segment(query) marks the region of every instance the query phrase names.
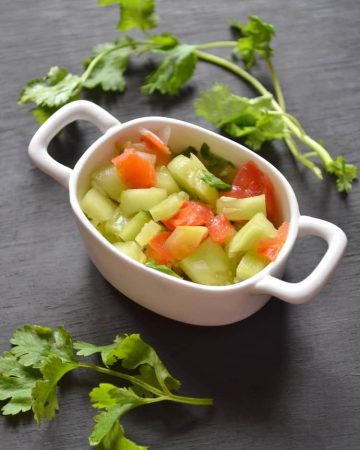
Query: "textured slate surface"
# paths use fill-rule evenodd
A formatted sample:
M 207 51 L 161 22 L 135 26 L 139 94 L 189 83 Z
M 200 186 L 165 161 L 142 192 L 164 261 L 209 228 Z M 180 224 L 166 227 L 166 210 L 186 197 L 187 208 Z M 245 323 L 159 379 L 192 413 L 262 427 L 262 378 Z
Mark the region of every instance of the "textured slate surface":
M 5 352 L 12 331 L 25 323 L 38 323 L 49 326 L 61 323 L 78 339 L 108 344 L 117 332 L 140 332 L 159 352 L 172 370 L 184 383 L 183 393 L 214 396 L 217 405 L 212 410 L 161 405 L 135 412 L 126 420 L 127 434 L 136 441 L 157 450 L 169 449 L 196 450 L 207 448 L 227 450 L 250 449 L 358 449 L 360 444 L 359 277 L 359 188 L 357 183 L 348 197 L 339 195 L 330 182 L 319 183 L 293 161 L 281 144 L 272 145 L 263 154 L 282 171 L 294 187 L 302 213 L 332 221 L 344 229 L 350 239 L 347 253 L 331 281 L 312 303 L 296 307 L 273 299 L 256 315 L 240 323 L 218 328 L 202 328 L 173 322 L 145 310 L 116 292 L 100 275 L 88 259 L 71 214 L 66 191 L 31 165 L 26 152 L 27 144 L 38 127 L 27 110 L 16 105 L 18 93 L 27 80 L 41 76 L 53 65 L 65 66 L 76 74 L 93 45 L 115 39 L 116 7 L 99 10 L 95 2 L 2 0 L 0 7 L 0 150 L 1 154 L 0 193 L 0 290 L 0 346 Z M 343 153 L 348 160 L 359 164 L 360 62 L 360 8 L 357 0 L 242 1 L 158 1 L 162 31 L 170 30 L 189 43 L 230 39 L 226 21 L 229 17 L 244 20 L 248 14 L 257 14 L 275 24 L 277 30 L 275 63 L 280 75 L 289 109 L 315 138 L 322 139 L 333 153 Z M 79 371 L 69 378 L 60 392 L 61 410 L 54 422 L 37 427 L 28 416 L 20 420 L 0 418 L 0 448 L 6 450 L 87 449 L 93 414 L 86 394 L 99 378 Z M 216 68 L 201 63 L 193 80 L 178 99 L 150 98 L 137 93 L 146 67 L 140 59 L 133 66 L 128 78 L 129 88 L 121 97 L 98 95 L 92 98 L 122 121 L 146 115 L 166 115 L 211 127 L 193 114 L 192 102 L 196 95 L 215 81 L 225 81 L 240 94 L 251 92 L 242 82 Z M 51 152 L 59 161 L 72 165 L 99 133 L 91 126 L 81 123 L 65 132 L 51 147 Z M 296 247 L 286 272 L 288 281 L 300 280 L 308 273 L 324 250 L 324 244 L 315 239 L 303 239 Z M 255 70 L 268 81 L 263 66 Z

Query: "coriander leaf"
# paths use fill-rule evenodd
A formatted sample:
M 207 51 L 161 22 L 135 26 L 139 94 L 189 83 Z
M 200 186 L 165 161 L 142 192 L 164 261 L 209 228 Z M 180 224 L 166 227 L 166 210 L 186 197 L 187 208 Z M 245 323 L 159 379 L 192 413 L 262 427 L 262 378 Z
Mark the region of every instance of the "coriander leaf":
M 145 265 L 150 268 L 161 272 L 174 277 L 181 279 L 183 279 L 183 278 L 167 266 L 165 265 L 160 265 L 155 263 L 155 261 L 151 260 L 149 260 Z
M 47 75 L 43 79 L 30 80 L 21 92 L 18 100 L 18 104 L 23 105 L 30 103 L 34 103 L 39 106 L 57 109 L 67 103 L 78 98 L 81 86 L 81 81 L 80 77 L 68 73 L 66 69 L 55 66 L 49 70 Z
M 78 350 L 77 355 L 82 356 L 89 356 L 93 354 L 100 353 L 103 363 L 107 366 L 113 365 L 117 360 L 114 356 L 114 351 L 120 344 L 123 340 L 125 336 L 124 335 L 120 335 L 115 338 L 113 343 L 109 345 L 99 346 L 89 343 L 81 341 L 74 343 L 74 348 Z
M 90 393 L 91 402 L 93 407 L 100 409 L 105 409 L 106 411 L 99 414 L 94 418 L 95 424 L 93 431 L 89 439 L 90 445 L 96 445 L 103 444 L 103 448 L 110 448 L 108 445 L 109 435 L 111 441 L 116 442 L 120 440 L 124 437 L 123 429 L 118 421 L 125 413 L 141 405 L 148 403 L 148 400 L 140 397 L 130 388 L 120 388 L 108 383 L 101 383 L 98 387 L 93 389 Z M 115 448 L 123 448 L 121 447 L 112 447 Z
M 208 91 L 203 92 L 195 102 L 196 113 L 222 129 L 231 136 L 237 138 L 246 137 L 245 144 L 257 152 L 265 141 L 286 137 L 289 133 L 283 116 L 278 114 L 272 110 L 271 103 L 272 98 L 271 94 L 261 96 L 251 99 L 234 95 L 225 84 L 217 83 Z
M 149 29 L 156 27 L 159 19 L 155 14 L 155 4 L 154 0 L 98 0 L 98 4 L 105 7 L 114 4 L 118 4 L 120 7 L 120 20 L 118 24 L 118 29 L 124 32 L 134 28 L 138 28 L 143 31 Z
M 42 376 L 39 370 L 27 367 L 21 365 L 17 358 L 9 352 L 6 352 L 0 359 L 0 400 L 9 400 L 2 408 L 2 415 L 13 415 L 30 410 L 32 402 L 32 390 L 37 380 L 41 378 Z
M 150 42 L 158 47 L 158 49 L 164 50 L 166 51 L 171 49 L 179 45 L 179 41 L 178 40 L 175 36 L 170 33 L 163 33 L 161 34 L 155 35 L 151 35 L 149 38 Z
M 141 89 L 141 92 L 151 94 L 157 91 L 163 94 L 167 94 L 174 95 L 178 93 L 180 89 L 192 76 L 196 67 L 197 57 L 194 46 L 182 44 L 170 50 L 157 69 L 147 77 L 144 84 Z
M 54 107 L 52 108 L 44 106 L 39 106 L 37 107 L 32 109 L 31 111 L 38 123 L 42 124 L 45 123 L 52 114 L 57 111 L 58 108 Z
M 98 61 L 89 74 L 83 83 L 83 87 L 90 89 L 97 87 L 99 87 L 105 91 L 115 91 L 122 92 L 125 90 L 126 84 L 124 77 L 124 73 L 128 66 L 129 58 L 133 51 L 130 38 L 127 38 L 120 42 L 109 43 L 97 45 L 93 50 L 93 56 L 84 61 L 85 70 L 96 57 Z
M 110 431 L 96 447 L 97 450 L 147 450 L 149 447 L 140 446 L 131 441 L 124 436 L 124 432 L 123 428 L 117 420 L 113 425 Z
M 210 186 L 216 188 L 220 190 L 230 190 L 232 186 L 231 184 L 228 184 L 223 181 L 208 171 L 204 170 L 201 179 L 203 181 Z
M 232 182 L 233 178 L 235 174 L 236 170 L 235 166 L 229 161 L 217 155 L 210 151 L 210 147 L 205 143 L 203 143 L 200 149 L 200 155 L 201 159 L 209 171 L 215 175 L 227 181 Z
M 35 325 L 26 325 L 15 331 L 10 341 L 13 346 L 11 353 L 18 358 L 20 363 L 25 366 L 31 366 L 35 368 L 41 368 L 44 360 L 49 356 L 56 355 L 64 362 L 74 362 L 73 349 L 71 336 L 67 332 L 62 326 L 58 326 L 56 332 L 51 329 Z
M 45 360 L 40 370 L 43 376 L 43 379 L 36 382 L 32 390 L 32 407 L 35 419 L 38 424 L 40 424 L 43 417 L 50 421 L 54 417 L 56 412 L 59 408 L 56 390 L 57 389 L 57 385 L 60 380 L 65 374 L 78 367 L 78 362 L 65 362 L 58 356 L 52 355 Z
M 273 52 L 272 48 L 270 46 L 270 42 L 275 32 L 273 25 L 266 22 L 256 16 L 249 16 L 249 22 L 245 25 L 232 21 L 231 23 L 232 27 L 239 31 L 242 37 L 238 38 L 236 50 L 241 53 L 243 61 L 248 68 L 251 68 L 254 64 L 256 52 L 266 60 L 272 56 Z
M 335 175 L 337 179 L 336 182 L 337 188 L 339 192 L 349 192 L 351 188 L 352 183 L 357 177 L 358 170 L 356 166 L 352 164 L 346 163 L 346 162 L 343 156 L 339 155 L 336 159 L 331 162 L 331 164 L 327 164 L 325 168 L 328 173 Z

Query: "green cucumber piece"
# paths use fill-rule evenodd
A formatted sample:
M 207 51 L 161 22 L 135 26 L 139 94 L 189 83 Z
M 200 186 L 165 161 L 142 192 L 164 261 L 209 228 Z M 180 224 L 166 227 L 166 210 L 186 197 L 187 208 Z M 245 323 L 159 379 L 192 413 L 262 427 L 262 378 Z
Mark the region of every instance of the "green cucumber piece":
M 247 279 L 253 276 L 264 268 L 269 264 L 269 260 L 266 259 L 253 252 L 247 252 L 240 261 L 236 270 L 236 281 L 242 281 Z
M 165 220 L 171 217 L 178 212 L 184 201 L 189 200 L 189 195 L 183 191 L 176 193 L 172 194 L 164 200 L 152 207 L 149 211 L 154 220 L 157 221 Z
M 122 192 L 120 201 L 121 209 L 124 215 L 129 216 L 140 211 L 148 211 L 154 206 L 159 203 L 167 197 L 167 191 L 164 189 L 153 187 L 152 188 L 136 189 L 127 189 Z
M 157 178 L 157 182 L 155 187 L 161 188 L 166 190 L 168 194 L 169 195 L 180 191 L 179 187 L 170 173 L 166 166 L 161 166 L 156 170 Z
M 140 211 L 133 217 L 127 222 L 119 234 L 120 238 L 124 241 L 133 241 L 145 224 L 151 220 L 150 214 L 144 211 Z
M 201 179 L 203 175 L 203 168 L 200 168 L 197 162 L 183 155 L 177 155 L 168 165 L 168 169 L 178 185 L 192 196 L 197 198 L 213 206 L 214 206 L 219 195 L 217 190 L 206 183 Z
M 255 214 L 260 213 L 266 216 L 266 202 L 265 195 L 261 193 L 261 195 L 240 199 L 224 196 L 219 198 L 216 203 L 216 209 L 218 214 L 224 214 L 228 219 L 233 221 L 246 220 L 250 220 Z
M 101 192 L 105 194 L 114 200 L 118 202 L 120 201 L 121 193 L 126 187 L 120 178 L 114 165 L 112 164 L 106 164 L 106 165 L 97 170 L 92 173 L 91 180 L 92 186 L 97 188 Z
M 116 248 L 121 252 L 125 254 L 131 258 L 143 264 L 146 262 L 146 256 L 143 252 L 139 245 L 134 241 L 131 241 L 127 242 L 117 242 L 113 244 L 115 248 Z
M 272 223 L 261 213 L 258 213 L 237 232 L 231 240 L 229 246 L 229 256 L 231 257 L 239 252 L 256 251 L 256 247 L 261 239 L 275 237 L 278 232 Z
M 234 279 L 235 271 L 231 262 L 220 244 L 215 243 L 211 238 L 208 238 L 189 256 L 180 261 L 179 266 L 188 277 L 193 281 L 200 284 L 219 286 L 232 284 Z
M 95 226 L 99 223 L 110 219 L 113 215 L 116 209 L 117 205 L 110 199 L 97 190 L 96 188 L 92 187 L 86 193 L 80 202 L 80 206 L 83 211 L 87 216 L 92 221 Z
M 154 237 L 158 234 L 163 230 L 163 227 L 159 224 L 152 220 L 150 220 L 150 221 L 144 224 L 141 230 L 137 236 L 136 236 L 135 240 L 139 245 L 142 248 L 146 246 L 151 240 Z
M 118 242 L 121 237 L 120 235 L 126 225 L 129 221 L 128 217 L 123 216 L 118 207 L 112 218 L 105 222 L 102 228 L 101 232 L 104 236 L 107 239 L 111 242 Z

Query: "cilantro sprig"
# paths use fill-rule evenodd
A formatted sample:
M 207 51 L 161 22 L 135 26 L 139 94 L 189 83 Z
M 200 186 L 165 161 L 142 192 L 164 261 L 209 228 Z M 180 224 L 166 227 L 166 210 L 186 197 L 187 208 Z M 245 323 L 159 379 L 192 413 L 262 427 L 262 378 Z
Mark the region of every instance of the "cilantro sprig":
M 171 33 L 153 33 L 160 19 L 155 13 L 155 0 L 98 0 L 98 4 L 103 7 L 115 5 L 119 7 L 120 18 L 117 27 L 120 37 L 113 42 L 99 45 L 94 48 L 93 55 L 84 61 L 84 72 L 80 75 L 68 73 L 66 69 L 53 66 L 43 78 L 32 80 L 22 90 L 18 101 L 20 105 L 34 104 L 32 111 L 37 120 L 42 123 L 54 112 L 63 105 L 79 98 L 84 90 L 100 89 L 104 91 L 123 92 L 126 88 L 126 72 L 132 58 L 154 53 L 162 57 L 157 68 L 146 76 L 140 92 L 148 94 L 178 95 L 185 84 L 194 76 L 199 61 L 210 63 L 231 72 L 253 87 L 259 95 L 254 98 L 241 97 L 231 92 L 228 87 L 220 83 L 215 83 L 210 90 L 201 93 L 194 103 L 196 113 L 221 129 L 231 137 L 244 140 L 245 144 L 254 151 L 259 151 L 266 142 L 282 139 L 297 162 L 312 171 L 317 178 L 322 180 L 324 171 L 335 178 L 338 192 L 349 192 L 353 182 L 357 177 L 357 167 L 345 161 L 341 154 L 333 158 L 323 145 L 308 135 L 301 125 L 287 110 L 278 75 L 272 60 L 274 53 L 271 43 L 275 33 L 275 27 L 255 15 L 249 16 L 247 24 L 231 20 L 230 25 L 238 35 L 235 40 L 214 42 L 194 45 L 183 42 Z M 261 81 L 252 74 L 251 69 L 256 63 L 257 58 L 262 58 L 269 72 L 273 83 L 272 91 L 268 90 Z M 232 58 L 223 58 L 212 54 L 209 50 L 221 47 L 230 47 Z M 144 40 L 135 40 L 127 33 L 134 30 L 140 30 L 144 36 Z M 243 61 L 243 66 L 237 62 L 239 58 Z
M 4 403 L 1 409 L 2 415 L 14 415 L 26 412 L 31 410 L 37 423 L 45 419 L 52 420 L 59 408 L 58 385 L 64 376 L 75 369 L 86 369 L 115 378 L 121 385 L 109 383 L 101 383 L 92 389 L 89 395 L 92 407 L 97 410 L 94 420 L 95 424 L 89 439 L 90 445 L 103 450 L 125 449 L 142 450 L 147 448 L 131 441 L 125 436 L 123 427 L 120 421 L 124 414 L 140 406 L 163 401 L 169 401 L 194 405 L 212 405 L 212 399 L 185 397 L 173 393 L 181 387 L 180 381 L 172 376 L 153 348 L 142 340 L 139 334 L 123 335 L 116 336 L 110 345 L 99 346 L 82 341 L 73 343 L 72 336 L 60 325 L 55 330 L 37 325 L 26 325 L 15 331 L 10 341 L 12 348 L 0 357 L 0 400 Z M 98 353 L 103 365 L 98 365 L 88 362 L 84 358 Z

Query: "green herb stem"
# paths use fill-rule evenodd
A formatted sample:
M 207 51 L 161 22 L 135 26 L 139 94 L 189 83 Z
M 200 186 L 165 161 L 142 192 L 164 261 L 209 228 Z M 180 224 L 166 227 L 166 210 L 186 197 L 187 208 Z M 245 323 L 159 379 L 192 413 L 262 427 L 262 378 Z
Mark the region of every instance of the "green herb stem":
M 286 112 L 286 106 L 282 90 L 276 70 L 270 59 L 266 59 L 266 62 L 270 72 L 272 78 L 275 94 L 278 102 L 283 111 Z
M 216 41 L 218 42 L 213 42 L 201 44 L 196 45 L 195 47 L 198 49 L 206 49 L 224 47 L 235 47 L 236 45 L 236 41 Z
M 294 121 L 287 116 L 286 112 L 277 101 L 273 98 L 271 103 L 274 110 L 284 115 L 284 120 L 288 128 L 295 136 L 298 140 L 314 150 L 321 159 L 326 169 L 333 161 L 332 157 L 328 153 L 325 148 L 309 136 L 302 131 Z M 219 66 L 224 68 L 241 77 L 257 90 L 262 95 L 272 94 L 265 88 L 265 86 L 246 70 L 231 62 L 221 57 L 204 52 L 200 50 L 196 50 L 196 53 L 199 59 Z M 313 167 L 311 170 L 319 176 L 318 171 L 313 169 L 314 164 L 306 159 L 303 158 L 299 149 L 294 147 L 294 142 L 289 140 L 285 140 L 288 146 L 290 141 L 290 151 L 299 161 L 306 162 L 307 167 Z M 281 102 L 285 105 L 280 85 L 276 73 L 271 63 L 272 71 L 272 76 L 275 77 L 274 87 L 277 92 L 277 96 L 280 96 Z
M 134 376 L 121 372 L 110 369 L 93 364 L 89 363 L 80 362 L 78 367 L 88 369 L 100 373 L 120 378 L 140 387 L 152 393 L 163 400 L 166 400 L 181 403 L 196 405 L 213 405 L 213 400 L 209 398 L 196 398 L 192 397 L 180 396 L 174 394 L 167 390 L 166 395 L 164 395 L 164 392 L 154 387 Z

